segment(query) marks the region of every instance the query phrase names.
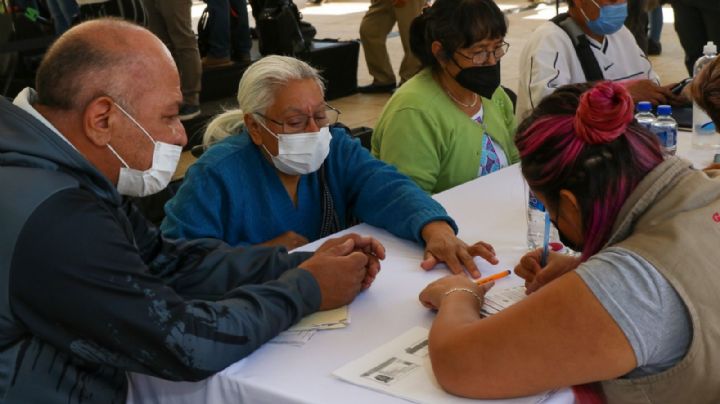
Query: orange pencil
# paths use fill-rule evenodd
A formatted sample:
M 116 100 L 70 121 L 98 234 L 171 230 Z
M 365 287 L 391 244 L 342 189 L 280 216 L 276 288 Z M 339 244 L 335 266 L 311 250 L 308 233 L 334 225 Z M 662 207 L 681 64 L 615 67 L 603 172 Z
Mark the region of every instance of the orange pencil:
M 511 274 L 511 270 L 505 270 L 481 279 L 475 281 L 476 285 L 481 285 L 500 279 L 505 277 Z

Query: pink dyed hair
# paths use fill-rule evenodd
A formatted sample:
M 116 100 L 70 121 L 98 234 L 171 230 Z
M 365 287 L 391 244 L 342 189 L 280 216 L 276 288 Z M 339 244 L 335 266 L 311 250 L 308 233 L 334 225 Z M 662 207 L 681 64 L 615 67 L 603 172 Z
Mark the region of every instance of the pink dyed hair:
M 661 149 L 655 136 L 634 122 L 632 99 L 625 88 L 612 82 L 601 82 L 592 87 L 585 85 L 574 85 L 562 87 L 542 101 L 520 127 L 515 141 L 520 154 L 523 173 L 531 188 L 547 197 L 551 204 L 558 199 L 560 190 L 566 189 L 572 192 L 580 202 L 583 218 L 584 245 L 582 253 L 583 261 L 598 252 L 607 242 L 614 222 L 622 206 L 644 176 L 663 160 Z

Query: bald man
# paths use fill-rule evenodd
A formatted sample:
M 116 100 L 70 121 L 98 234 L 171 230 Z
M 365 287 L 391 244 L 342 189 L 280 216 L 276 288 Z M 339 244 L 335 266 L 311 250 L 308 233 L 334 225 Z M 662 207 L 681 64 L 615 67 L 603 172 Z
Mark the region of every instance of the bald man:
M 36 91 L 26 87 L 11 103 L 0 97 L 0 280 L 0 401 L 7 403 L 125 403 L 128 370 L 173 380 L 201 380 L 235 362 L 307 314 L 347 304 L 374 279 L 385 251 L 377 241 L 355 235 L 328 241 L 314 253 L 287 253 L 281 248 L 232 249 L 216 240 L 166 241 L 122 195 L 146 195 L 161 190 L 170 179 L 186 136 L 177 116 L 182 97 L 175 63 L 162 42 L 143 28 L 115 20 L 97 20 L 73 27 L 50 48 L 37 72 Z

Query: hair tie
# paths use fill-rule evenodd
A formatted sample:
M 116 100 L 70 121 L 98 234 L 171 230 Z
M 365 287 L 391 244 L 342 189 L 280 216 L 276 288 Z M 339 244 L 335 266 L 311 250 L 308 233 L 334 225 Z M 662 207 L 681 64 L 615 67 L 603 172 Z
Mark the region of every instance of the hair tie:
M 627 126 L 634 118 L 634 103 L 628 91 L 621 85 L 608 81 L 602 81 L 581 95 L 579 105 L 576 112 L 573 124 L 577 136 L 588 144 L 600 144 L 612 142 L 625 132 Z

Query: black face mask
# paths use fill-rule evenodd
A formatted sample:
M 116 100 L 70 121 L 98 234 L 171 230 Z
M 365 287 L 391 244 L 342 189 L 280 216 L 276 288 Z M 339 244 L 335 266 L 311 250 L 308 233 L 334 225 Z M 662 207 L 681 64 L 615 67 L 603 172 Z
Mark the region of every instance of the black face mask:
M 485 98 L 490 99 L 495 91 L 500 85 L 500 65 L 499 62 L 494 65 L 484 66 L 475 66 L 467 68 L 461 68 L 461 71 L 455 76 L 455 80 L 463 87 Z
M 568 248 L 576 252 L 582 252 L 582 247 L 574 244 L 573 242 L 569 240 L 558 230 L 559 238 L 561 243 Z

